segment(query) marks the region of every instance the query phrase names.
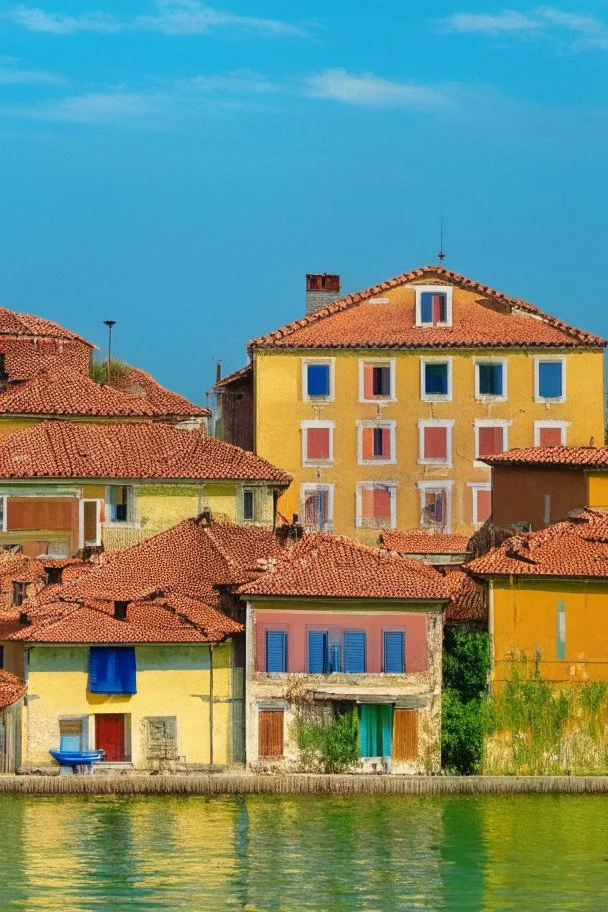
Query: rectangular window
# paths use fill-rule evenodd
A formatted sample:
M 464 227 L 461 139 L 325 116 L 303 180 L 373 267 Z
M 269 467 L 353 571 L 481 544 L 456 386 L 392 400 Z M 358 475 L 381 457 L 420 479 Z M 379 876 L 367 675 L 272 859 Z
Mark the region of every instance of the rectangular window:
M 405 635 L 404 631 L 384 631 L 383 641 L 384 639 L 384 672 L 392 674 L 401 674 L 405 672 Z
M 557 603 L 557 628 L 556 651 L 556 658 L 561 660 L 565 659 L 566 637 L 566 602 L 560 599 Z
M 393 761 L 406 761 L 418 759 L 419 754 L 418 743 L 418 721 L 419 715 L 418 711 L 398 708 L 395 708 L 394 712 L 393 731 Z
M 359 720 L 359 742 L 360 754 L 361 758 L 376 757 L 392 757 L 392 749 L 393 706 L 389 704 L 359 704 L 358 710 Z
M 422 483 L 420 488 L 421 492 L 421 515 L 420 524 L 422 528 L 437 530 L 449 531 L 450 521 L 450 488 L 446 485 L 434 485 L 427 483 Z
M 561 360 L 544 360 L 538 359 L 536 362 L 537 375 L 536 380 L 536 399 L 542 401 L 561 401 L 565 398 L 564 387 L 564 362 Z
M 395 462 L 395 421 L 391 422 L 358 422 L 359 446 L 359 460 L 360 464 L 380 462 Z
M 394 398 L 394 381 L 393 379 L 394 361 L 388 361 L 383 363 L 369 362 L 360 362 L 360 397 L 361 401 L 370 401 L 391 399 Z
M 478 435 L 477 458 L 482 458 L 501 453 L 505 451 L 505 427 L 501 425 L 493 426 L 478 426 L 477 431 Z
M 498 362 L 481 362 L 476 364 L 478 373 L 477 380 L 477 391 L 479 396 L 504 397 L 504 371 L 503 364 Z
M 6 517 L 7 513 L 6 506 L 6 496 L 0 496 L 0 531 L 6 531 L 7 526 L 6 523 Z
M 82 500 L 82 507 L 83 539 L 84 546 L 97 546 L 101 544 L 99 520 L 100 502 L 96 500 Z
M 255 501 L 253 488 L 252 490 L 247 488 L 243 490 L 243 521 L 253 521 L 255 516 Z
M 329 651 L 329 673 L 340 673 L 342 670 L 342 664 L 341 660 L 342 652 L 341 642 L 330 642 Z
M 308 674 L 323 674 L 327 673 L 328 667 L 328 659 L 327 648 L 328 636 L 327 631 L 309 630 L 308 635 Z
M 365 631 L 345 631 L 343 635 L 344 649 L 344 669 L 345 673 L 364 673 L 366 669 L 366 636 Z
M 133 522 L 132 493 L 132 488 L 129 486 L 109 485 L 106 489 L 106 521 L 112 523 Z
M 87 749 L 88 739 L 88 717 L 83 717 L 59 719 L 60 744 L 58 748 L 62 751 L 82 751 Z
M 330 363 L 312 362 L 305 363 L 306 398 L 313 399 L 328 399 L 331 395 L 331 390 Z
M 427 291 L 421 293 L 421 323 L 435 325 L 447 322 L 447 295 L 442 292 L 433 292 Z
M 259 712 L 258 719 L 258 755 L 261 757 L 282 757 L 284 752 L 284 710 L 265 710 Z
M 566 431 L 568 424 L 567 422 L 542 422 L 536 421 L 534 427 L 534 445 L 543 447 L 566 446 Z
M 178 755 L 177 732 L 177 716 L 167 716 L 165 717 L 144 717 L 144 724 L 146 760 L 175 760 Z
M 491 516 L 492 504 L 492 494 L 490 485 L 472 485 L 473 509 L 473 523 L 476 525 L 484 523 Z
M 453 421 L 421 420 L 419 424 L 419 462 L 423 464 L 427 463 L 434 464 L 451 464 L 452 450 L 452 444 L 451 440 Z
M 117 694 L 136 694 L 136 660 L 134 647 L 90 647 L 89 654 L 89 684 L 88 689 L 90 693 Z
M 303 451 L 302 456 L 304 464 L 314 464 L 331 462 L 333 458 L 333 422 L 310 421 L 302 422 L 302 443 Z
M 331 530 L 333 501 L 333 486 L 303 485 L 301 489 L 302 493 L 302 518 L 305 529 L 309 531 L 326 531 Z
M 287 671 L 287 635 L 285 631 L 266 630 L 266 671 L 269 673 L 283 673 Z
M 446 398 L 450 395 L 449 372 L 450 366 L 448 362 L 425 361 L 422 366 L 422 398 Z
M 394 485 L 384 484 L 362 483 L 357 486 L 357 506 L 358 510 L 357 523 L 358 528 L 394 528 L 396 513 L 396 489 Z

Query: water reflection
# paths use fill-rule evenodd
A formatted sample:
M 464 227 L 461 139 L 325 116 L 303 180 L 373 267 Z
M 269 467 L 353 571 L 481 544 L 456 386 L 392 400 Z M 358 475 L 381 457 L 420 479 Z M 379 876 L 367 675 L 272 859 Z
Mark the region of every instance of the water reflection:
M 1 796 L 0 801 L 2 852 L 0 912 L 73 912 L 179 910 L 186 912 L 241 910 L 248 912 L 326 912 L 432 910 L 491 912 L 539 910 L 595 910 L 608 907 L 608 848 L 605 837 L 608 807 L 604 798 L 551 797 L 467 799 L 357 798 L 254 796 L 243 798 L 97 798 Z

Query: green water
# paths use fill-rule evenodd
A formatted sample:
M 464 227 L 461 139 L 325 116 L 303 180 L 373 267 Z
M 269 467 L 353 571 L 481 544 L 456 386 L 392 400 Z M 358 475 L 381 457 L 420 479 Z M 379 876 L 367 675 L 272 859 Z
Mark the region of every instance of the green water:
M 0 799 L 0 912 L 81 912 L 154 910 L 280 912 L 435 910 L 546 912 L 554 910 L 608 910 L 608 798 L 599 797 L 539 797 L 420 799 L 406 797 L 330 799 L 323 797 L 164 798 L 64 797 L 40 798 L 3 795 Z

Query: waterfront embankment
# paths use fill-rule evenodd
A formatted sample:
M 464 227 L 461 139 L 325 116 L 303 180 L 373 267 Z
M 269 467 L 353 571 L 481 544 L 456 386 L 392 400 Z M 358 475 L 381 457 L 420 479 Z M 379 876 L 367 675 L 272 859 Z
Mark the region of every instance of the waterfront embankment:
M 0 793 L 48 794 L 188 795 L 308 794 L 347 795 L 468 795 L 541 794 L 597 794 L 608 793 L 608 776 L 402 776 L 316 775 L 297 774 L 278 776 L 240 774 L 178 775 L 128 775 L 82 776 L 0 776 Z

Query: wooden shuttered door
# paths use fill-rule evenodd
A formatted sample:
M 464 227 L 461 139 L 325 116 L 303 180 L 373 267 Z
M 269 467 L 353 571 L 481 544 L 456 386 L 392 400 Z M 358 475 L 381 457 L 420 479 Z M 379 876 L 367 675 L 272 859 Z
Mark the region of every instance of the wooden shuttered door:
M 70 531 L 72 524 L 72 515 L 76 520 L 77 499 L 27 497 L 23 498 L 9 497 L 7 501 L 7 520 L 6 525 L 7 531 L 30 530 L 61 531 Z
M 282 757 L 284 749 L 284 740 L 283 736 L 284 728 L 284 712 L 281 710 L 265 710 L 259 712 L 259 746 L 258 753 L 260 757 Z
M 395 708 L 393 722 L 393 760 L 398 761 L 416 760 L 419 756 L 418 745 L 418 711 L 405 709 Z

